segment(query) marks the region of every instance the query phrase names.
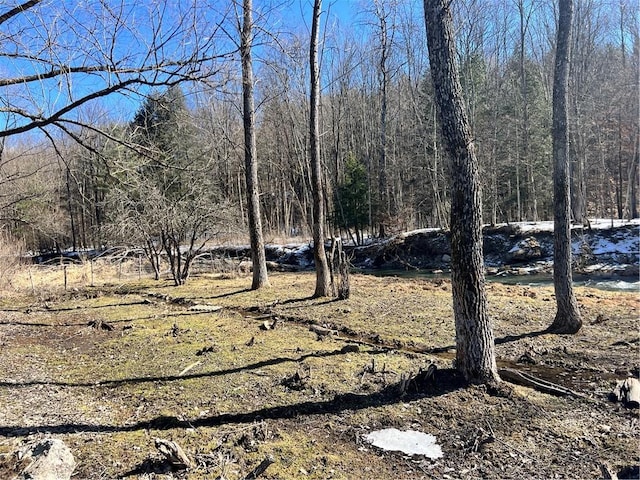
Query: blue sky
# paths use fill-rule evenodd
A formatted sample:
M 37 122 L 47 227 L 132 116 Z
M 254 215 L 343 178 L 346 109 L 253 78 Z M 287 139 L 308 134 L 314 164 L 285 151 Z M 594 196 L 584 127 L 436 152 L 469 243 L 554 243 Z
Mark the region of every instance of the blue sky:
M 141 64 L 152 37 L 153 19 L 160 19 L 160 12 L 150 13 L 149 9 L 160 2 L 128 0 L 101 3 L 96 0 L 74 1 L 68 0 L 46 1 L 0 26 L 0 33 L 7 39 L 0 46 L 0 78 L 12 78 L 46 72 L 56 68 L 58 63 L 71 67 L 104 63 L 104 52 L 110 49 L 120 58 L 128 58 L 134 66 Z M 0 117 L 0 130 L 23 123 L 28 116 L 46 115 L 59 109 L 73 99 L 105 86 L 109 76 L 103 73 L 62 76 L 46 80 L 0 88 Z M 269 22 L 267 28 L 277 36 L 279 29 L 283 34 L 292 33 L 304 36 L 309 29 L 313 5 L 312 0 L 254 0 L 254 8 L 258 12 L 266 12 L 267 19 L 261 19 L 259 14 L 254 15 L 255 20 Z M 67 117 L 76 119 L 78 115 L 86 118 L 128 121 L 139 107 L 143 99 L 138 93 L 146 94 L 153 90 L 143 86 L 134 86 L 134 92 L 115 93 L 91 102 Z M 330 32 L 337 28 L 358 29 L 358 12 L 363 0 L 323 0 L 322 26 Z M 214 25 L 221 10 L 226 10 L 229 21 L 225 28 L 230 37 L 235 35 L 235 16 L 231 0 L 209 2 L 201 2 L 200 18 L 187 21 L 202 22 L 200 32 Z M 187 3 L 169 0 L 163 15 L 172 19 L 171 25 L 176 25 L 182 18 L 179 11 Z M 188 39 L 181 43 L 169 42 L 163 48 L 169 51 L 185 47 L 192 40 Z M 118 41 L 110 46 L 110 28 L 117 28 Z M 0 14 L 23 1 L 12 0 L 5 6 L 0 6 Z M 256 69 L 260 69 L 260 45 L 255 48 Z M 7 113 L 10 109 L 26 111 L 25 116 Z M 227 51 L 233 48 L 230 44 L 238 40 L 226 38 L 229 45 L 220 48 Z M 51 44 L 66 45 L 58 50 L 47 50 Z M 103 7 L 105 3 L 116 12 L 113 16 Z M 223 39 L 215 41 L 218 46 L 224 43 Z M 121 15 L 124 21 L 114 22 Z M 37 55 L 45 61 L 34 60 Z M 78 41 L 78 35 L 87 37 Z M 218 13 L 211 14 L 217 7 Z

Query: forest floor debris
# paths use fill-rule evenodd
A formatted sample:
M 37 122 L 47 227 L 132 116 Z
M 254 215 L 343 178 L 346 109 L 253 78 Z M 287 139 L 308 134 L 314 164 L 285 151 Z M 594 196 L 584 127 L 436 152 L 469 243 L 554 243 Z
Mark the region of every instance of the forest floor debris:
M 249 478 L 261 464 L 260 479 L 416 478 L 602 478 L 602 464 L 614 475 L 636 471 L 640 437 L 638 411 L 607 399 L 618 380 L 639 376 L 638 310 L 640 299 L 636 292 L 610 292 L 581 287 L 575 289 L 585 322 L 578 335 L 561 336 L 544 333 L 556 313 L 552 287 L 487 284 L 490 312 L 494 322 L 499 368 L 516 370 L 577 392 L 579 396 L 556 396 L 518 385 L 496 391 L 480 386 L 465 387 L 454 368 L 455 344 L 450 282 L 353 275 L 351 298 L 340 301 L 312 298 L 315 275 L 311 273 L 273 273 L 270 288 L 253 293 L 246 288 L 251 278 L 204 275 L 179 288 L 164 282 L 141 281 L 67 292 L 7 293 L 0 301 L 0 426 L 0 479 L 17 475 L 16 455 L 26 444 L 46 438 L 58 438 L 71 448 L 77 464 L 73 478 Z M 436 437 L 444 455 L 435 459 L 377 450 L 365 440 L 372 431 L 390 428 L 428 432 Z M 190 468 L 172 469 L 158 460 L 155 438 L 180 445 Z M 428 370 L 433 373 L 421 388 L 402 388 L 401 382 Z M 84 333 L 89 322 L 114 327 Z M 170 301 L 148 302 L 149 292 L 162 295 Z M 331 335 L 319 336 L 313 325 L 332 331 Z M 264 322 L 277 320 L 277 328 L 261 329 Z M 215 305 L 221 309 L 192 309 L 192 305 Z

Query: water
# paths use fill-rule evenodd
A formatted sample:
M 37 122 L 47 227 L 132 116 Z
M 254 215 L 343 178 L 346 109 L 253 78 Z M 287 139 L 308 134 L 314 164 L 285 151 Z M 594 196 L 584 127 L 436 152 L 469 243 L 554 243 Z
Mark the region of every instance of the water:
M 574 285 L 587 287 L 610 291 L 640 292 L 640 282 L 634 277 L 617 277 L 574 275 Z M 489 282 L 494 282 L 509 285 L 516 285 L 533 287 L 546 286 L 553 286 L 553 280 L 552 275 L 548 273 L 535 273 L 526 275 L 487 275 L 485 279 Z M 402 278 L 439 279 L 450 279 L 450 273 L 433 273 L 425 271 L 415 270 L 364 270 L 359 273 L 370 274 L 383 277 L 388 276 L 393 276 Z

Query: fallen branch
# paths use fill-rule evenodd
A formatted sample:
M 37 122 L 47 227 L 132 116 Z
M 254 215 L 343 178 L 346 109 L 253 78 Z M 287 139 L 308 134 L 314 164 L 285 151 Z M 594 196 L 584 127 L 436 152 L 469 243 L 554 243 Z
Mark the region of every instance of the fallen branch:
M 558 396 L 570 396 L 576 398 L 587 398 L 586 396 L 578 392 L 576 392 L 568 388 L 539 378 L 529 374 L 512 369 L 505 368 L 499 370 L 499 374 L 502 379 L 509 382 L 524 386 L 526 386 L 545 393 Z
M 202 312 L 210 313 L 208 312 L 215 312 L 219 311 L 223 309 L 223 307 L 221 306 L 202 304 L 196 304 L 189 307 L 190 312 L 191 311 Z
M 200 361 L 198 361 L 188 366 L 178 374 L 178 376 L 182 376 L 195 367 L 201 364 L 202 362 Z

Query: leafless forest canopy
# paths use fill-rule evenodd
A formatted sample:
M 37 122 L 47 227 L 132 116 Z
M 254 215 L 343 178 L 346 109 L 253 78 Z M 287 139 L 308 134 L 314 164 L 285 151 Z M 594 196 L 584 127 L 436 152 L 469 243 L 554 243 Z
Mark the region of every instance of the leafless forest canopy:
M 159 0 L 146 2 L 97 0 L 74 2 L 13 0 L 0 6 L 0 220 L 7 236 L 23 242 L 28 249 L 87 248 L 126 243 L 161 248 L 160 243 L 192 243 L 246 235 L 246 204 L 241 71 L 239 49 L 242 7 L 231 0 L 202 2 Z M 339 4 L 325 4 L 320 33 L 320 147 L 329 232 L 339 232 L 359 243 L 366 236 L 425 227 L 447 227 L 449 220 L 448 160 L 442 149 L 429 72 L 422 2 L 406 0 L 363 2 L 355 17 L 339 14 Z M 557 13 L 554 0 L 457 0 L 453 1 L 459 69 L 481 170 L 484 223 L 545 220 L 552 218 L 551 105 Z M 575 5 L 569 100 L 572 217 L 578 223 L 589 217 L 625 218 L 638 216 L 639 152 L 640 16 L 636 1 L 580 0 Z M 309 127 L 309 48 L 312 2 L 255 2 L 253 38 L 257 152 L 260 198 L 266 239 L 311 235 L 313 204 Z

